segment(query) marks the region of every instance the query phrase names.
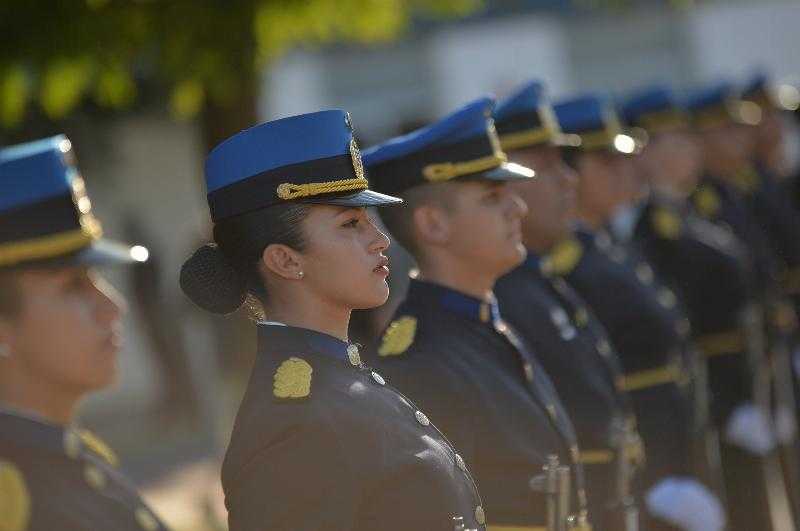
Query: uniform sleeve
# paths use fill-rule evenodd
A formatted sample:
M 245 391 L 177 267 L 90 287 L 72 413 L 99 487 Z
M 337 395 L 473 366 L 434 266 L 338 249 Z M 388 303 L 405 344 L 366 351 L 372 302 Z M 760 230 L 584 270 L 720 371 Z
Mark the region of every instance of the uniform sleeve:
M 343 445 L 334 428 L 324 419 L 317 418 L 310 422 L 295 424 L 271 438 L 251 460 L 243 465 L 237 477 L 226 491 L 230 531 L 347 531 L 352 529 L 359 495 L 357 491 L 358 479 Z M 293 415 L 287 406 L 286 415 Z

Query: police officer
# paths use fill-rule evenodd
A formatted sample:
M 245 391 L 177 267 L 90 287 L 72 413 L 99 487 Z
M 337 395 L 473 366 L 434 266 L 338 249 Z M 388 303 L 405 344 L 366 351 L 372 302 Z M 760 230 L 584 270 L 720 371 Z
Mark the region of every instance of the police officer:
M 565 158 L 578 174 L 577 211 L 578 227 L 573 238 L 563 241 L 551 251 L 551 260 L 559 265 L 556 271 L 585 298 L 607 330 L 619 353 L 625 373 L 621 388 L 630 391 L 649 458 L 643 477 L 647 528 L 720 529 L 724 522 L 718 499 L 696 477 L 692 460 L 698 417 L 695 413 L 691 386 L 694 364 L 687 343 L 689 327 L 674 292 L 661 282 L 648 262 L 626 243 L 623 233 L 612 239 L 606 228 L 626 202 L 636 198 L 640 192 L 631 164 L 631 156 L 640 152 L 645 142 L 624 131 L 609 100 L 600 95 L 587 95 L 556 103 L 554 110 L 563 132 L 576 138 L 565 150 Z M 686 510 L 691 502 L 698 509 Z M 563 260 L 561 256 L 573 256 L 572 260 Z
M 155 531 L 165 528 L 118 469 L 118 458 L 99 438 L 75 425 L 75 410 L 81 400 L 91 392 L 108 387 L 115 379 L 124 300 L 95 269 L 106 264 L 146 261 L 148 250 L 103 240 L 101 224 L 94 215 L 68 139 L 61 135 L 0 149 L 0 530 L 9 531 L 118 529 Z
M 535 169 L 539 178 L 511 185 L 527 204 L 529 212 L 522 222 L 523 238 L 528 254 L 525 262 L 498 282 L 495 291 L 507 319 L 534 348 L 573 420 L 581 448 L 580 459 L 585 468 L 591 513 L 603 529 L 626 529 L 638 519 L 632 482 L 634 469 L 641 464 L 643 449 L 635 427 L 636 421 L 626 392 L 620 389 L 623 377 L 619 361 L 602 326 L 580 296 L 561 278 L 550 274 L 551 262 L 541 259 L 555 244 L 570 234 L 575 198 L 575 174 L 561 159 L 560 148 L 570 140 L 561 133 L 541 83 L 533 81 L 526 84 L 496 107 L 494 117 L 501 146 L 513 161 Z
M 384 255 L 390 240 L 375 227 L 365 208 L 398 203 L 402 200 L 369 190 L 347 112 L 330 110 L 267 122 L 232 136 L 213 150 L 206 161 L 207 196 L 214 228 L 214 242 L 199 248 L 181 270 L 181 288 L 196 304 L 214 313 L 231 313 L 249 300 L 258 310 L 258 353 L 222 466 L 222 480 L 231 531 L 336 529 L 348 531 L 426 529 L 448 531 L 456 529 L 485 529 L 481 501 L 470 473 L 457 453 L 424 413 L 362 362 L 358 347 L 348 341 L 347 329 L 351 309 L 376 307 L 388 299 L 388 260 Z
M 691 93 L 689 104 L 703 145 L 706 173 L 703 184 L 694 197 L 697 210 L 712 222 L 730 227 L 745 245 L 755 265 L 756 313 L 761 321 L 762 347 L 757 367 L 760 372 L 759 394 L 763 396 L 765 409 L 769 406 L 770 394 L 774 394 L 776 433 L 783 454 L 795 454 L 788 468 L 796 475 L 797 459 L 795 450 L 789 450 L 796 446 L 796 425 L 789 355 L 789 350 L 796 327 L 796 311 L 784 288 L 789 283 L 780 283 L 800 267 L 800 243 L 797 225 L 800 217 L 774 179 L 756 159 L 759 132 L 764 112 L 757 102 L 741 99 L 739 91 L 730 83 L 720 83 Z M 752 99 L 761 100 L 757 95 L 764 80 L 757 79 L 746 90 Z M 717 198 L 717 209 L 710 208 L 709 198 Z M 794 503 L 800 512 L 800 499 Z
M 545 525 L 567 526 L 567 511 L 571 512 L 569 524 L 582 530 L 588 526 L 582 468 L 573 425 L 537 355 L 502 317 L 502 309 L 491 292 L 497 279 L 521 263 L 525 256 L 520 221 L 527 209 L 521 199 L 509 189 L 507 182 L 529 180 L 535 172 L 517 164 L 507 163 L 490 116 L 495 100 L 484 96 L 431 125 L 366 150 L 364 159 L 375 189 L 404 197 L 408 208 L 381 212 L 387 228 L 415 257 L 419 270 L 374 354 L 375 363 L 404 392 L 417 399 L 460 449 L 462 460 L 472 466 L 486 502 L 486 517 L 489 527 L 538 528 Z M 549 455 L 572 468 L 572 493 L 562 492 L 561 498 L 571 499 L 556 522 L 547 521 L 546 497 L 534 488 Z

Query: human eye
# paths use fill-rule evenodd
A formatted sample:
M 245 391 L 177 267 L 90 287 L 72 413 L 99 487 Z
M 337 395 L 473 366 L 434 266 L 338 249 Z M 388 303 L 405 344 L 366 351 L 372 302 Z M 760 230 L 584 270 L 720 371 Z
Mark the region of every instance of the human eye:
M 354 217 L 349 219 L 341 225 L 343 226 L 341 227 L 348 228 L 356 228 L 358 225 L 360 220 L 358 217 Z

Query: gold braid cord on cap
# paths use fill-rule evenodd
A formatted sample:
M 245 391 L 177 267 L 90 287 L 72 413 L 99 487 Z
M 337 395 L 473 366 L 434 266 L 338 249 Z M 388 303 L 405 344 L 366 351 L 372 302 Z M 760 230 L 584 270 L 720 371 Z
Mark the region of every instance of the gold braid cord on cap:
M 278 197 L 284 200 L 289 200 L 337 192 L 366 190 L 368 187 L 368 182 L 364 177 L 351 179 L 339 180 L 316 183 L 299 184 L 287 183 L 280 184 L 277 188 L 277 193 Z
M 82 228 L 46 236 L 4 244 L 0 246 L 0 266 L 10 266 L 25 261 L 51 258 L 76 251 L 88 245 L 102 235 L 102 229 L 98 221 L 90 216 L 83 216 L 81 220 Z
M 428 165 L 423 168 L 423 175 L 428 181 L 435 182 L 446 181 L 461 176 L 484 171 L 496 168 L 508 160 L 506 156 L 503 152 L 463 162 L 448 162 Z

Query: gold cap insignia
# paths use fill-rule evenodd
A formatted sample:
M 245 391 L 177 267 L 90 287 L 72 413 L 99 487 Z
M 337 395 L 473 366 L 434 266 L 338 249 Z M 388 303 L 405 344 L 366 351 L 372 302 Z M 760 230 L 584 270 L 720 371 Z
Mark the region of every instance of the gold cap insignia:
M 576 238 L 569 238 L 557 244 L 550 253 L 544 258 L 542 268 L 544 273 L 550 275 L 554 274 L 561 276 L 566 275 L 572 272 L 579 262 L 583 254 L 583 249 L 581 244 Z
M 104 460 L 108 464 L 114 467 L 118 467 L 119 460 L 115 452 L 102 440 L 90 431 L 83 429 L 79 431 L 79 436 L 85 447 Z
M 311 387 L 311 379 L 313 370 L 309 363 L 302 359 L 296 357 L 292 357 L 282 362 L 275 373 L 274 380 L 273 393 L 275 397 L 295 399 L 309 396 Z
M 658 209 L 653 212 L 652 219 L 653 226 L 659 236 L 664 238 L 673 240 L 678 238 L 681 232 L 681 219 L 674 213 L 665 209 Z
M 694 196 L 694 200 L 695 206 L 699 214 L 706 218 L 715 218 L 721 207 L 720 199 L 716 191 L 712 188 L 706 185 L 704 185 L 699 187 Z
M 0 531 L 24 531 L 28 527 L 31 511 L 31 503 L 30 494 L 21 471 L 11 462 L 0 460 Z
M 357 179 L 364 179 L 365 175 L 362 161 L 360 151 L 354 138 L 350 143 L 350 152 L 354 170 Z
M 379 356 L 392 356 L 402 354 L 410 347 L 414 340 L 417 327 L 417 318 L 410 316 L 404 316 L 393 321 L 384 332 L 381 344 L 378 351 Z

